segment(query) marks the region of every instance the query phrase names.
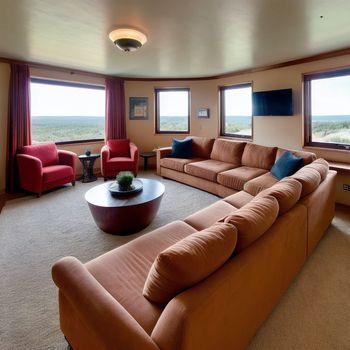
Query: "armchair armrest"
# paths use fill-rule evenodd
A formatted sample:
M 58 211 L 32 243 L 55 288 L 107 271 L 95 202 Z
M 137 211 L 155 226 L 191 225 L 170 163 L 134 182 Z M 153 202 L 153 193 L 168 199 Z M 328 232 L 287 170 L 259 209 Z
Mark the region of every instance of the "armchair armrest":
M 17 154 L 17 160 L 19 172 L 19 176 L 20 184 L 21 188 L 29 190 L 36 193 L 40 193 L 42 189 L 42 163 L 40 159 L 30 155 L 24 154 Z
M 96 335 L 100 344 L 100 348 L 108 349 L 113 348 L 128 350 L 140 349 L 147 350 L 159 350 L 158 346 L 137 322 L 103 287 L 91 274 L 83 264 L 77 259 L 73 257 L 67 257 L 58 261 L 52 268 L 52 276 L 55 283 L 60 291 L 73 307 L 79 318 L 83 320 L 85 325 Z M 75 346 L 73 340 L 71 345 Z
M 135 176 L 137 175 L 139 166 L 139 152 L 137 147 L 134 143 L 130 142 L 130 156 L 134 163 L 134 171 L 133 171 Z
M 75 174 L 76 164 L 77 155 L 73 152 L 62 150 L 58 150 L 59 164 L 71 166 L 73 169 L 74 174 Z
M 156 153 L 157 157 L 156 156 L 157 162 L 157 174 L 160 175 L 160 159 L 164 158 L 170 155 L 172 151 L 172 147 L 162 147 L 164 148 L 160 148 L 156 149 Z

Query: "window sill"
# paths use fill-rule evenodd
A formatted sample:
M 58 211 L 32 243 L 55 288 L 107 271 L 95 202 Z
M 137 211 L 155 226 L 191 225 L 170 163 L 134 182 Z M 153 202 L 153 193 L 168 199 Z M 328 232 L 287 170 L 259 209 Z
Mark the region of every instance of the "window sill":
M 350 163 L 345 163 L 332 161 L 328 161 L 329 165 L 331 170 L 335 170 L 339 172 L 350 173 Z
M 345 149 L 333 148 L 322 147 L 310 146 L 303 146 L 302 148 L 305 150 L 316 151 L 318 150 L 323 151 L 339 153 L 344 153 L 348 154 L 350 151 Z
M 87 140 L 69 141 L 55 142 L 55 144 L 59 146 L 60 145 L 71 145 L 88 144 L 99 144 L 103 142 L 104 144 L 104 139 L 94 139 L 92 140 Z

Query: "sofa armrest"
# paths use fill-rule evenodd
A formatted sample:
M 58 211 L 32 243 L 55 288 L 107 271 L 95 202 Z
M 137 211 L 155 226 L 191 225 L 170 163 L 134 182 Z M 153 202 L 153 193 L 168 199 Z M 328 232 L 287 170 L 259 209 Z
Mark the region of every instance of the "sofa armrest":
M 42 173 L 43 175 L 42 167 L 42 163 L 40 159 L 30 155 L 24 154 L 17 154 L 17 160 L 19 172 L 19 176 L 20 186 L 24 189 L 26 189 L 36 193 L 40 193 L 42 189 Z
M 76 163 L 77 155 L 73 152 L 68 151 L 64 150 L 58 150 L 59 164 L 64 165 L 70 166 L 73 168 L 73 172 L 75 175 Z
M 160 175 L 160 159 L 164 158 L 170 155 L 172 151 L 172 147 L 162 147 L 164 148 L 160 148 L 156 149 L 156 153 L 157 157 L 156 156 L 157 162 L 157 174 Z
M 151 338 L 137 322 L 102 286 L 79 260 L 73 257 L 65 257 L 54 264 L 52 268 L 52 276 L 55 283 L 60 291 L 73 307 L 78 316 L 97 338 L 100 343 L 100 348 L 107 349 L 115 348 L 127 350 L 141 349 L 148 350 L 160 350 Z M 66 316 L 61 314 L 62 317 Z

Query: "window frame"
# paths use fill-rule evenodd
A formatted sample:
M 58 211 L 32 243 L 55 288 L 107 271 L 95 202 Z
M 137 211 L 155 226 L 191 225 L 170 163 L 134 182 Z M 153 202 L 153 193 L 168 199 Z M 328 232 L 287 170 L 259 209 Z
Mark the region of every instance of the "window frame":
M 343 68 L 341 69 L 329 70 L 320 72 L 307 74 L 303 74 L 303 87 L 304 109 L 303 107 L 304 114 L 303 118 L 304 122 L 304 146 L 333 149 L 344 150 L 350 150 L 350 144 L 344 144 L 325 142 L 318 142 L 312 141 L 312 127 L 311 104 L 311 81 L 314 80 L 327 78 L 338 77 L 348 75 L 350 76 L 350 68 Z
M 48 79 L 36 77 L 31 77 L 30 79 L 30 83 L 37 83 L 50 85 L 61 86 L 71 87 L 84 88 L 96 90 L 102 90 L 106 91 L 105 86 L 99 85 L 88 84 L 76 82 L 70 82 L 51 79 Z M 57 145 L 77 144 L 82 143 L 95 142 L 99 142 L 104 141 L 104 137 L 100 139 L 91 139 L 77 140 L 65 141 L 61 141 L 53 142 Z M 106 116 L 104 116 L 105 120 L 106 123 Z M 32 118 L 32 114 L 30 117 Z
M 191 89 L 186 87 L 175 87 L 173 88 L 156 88 L 154 89 L 155 93 L 155 133 L 158 134 L 190 134 L 190 123 L 191 113 L 190 115 L 191 107 L 190 103 L 191 101 Z M 188 93 L 188 109 L 187 126 L 187 130 L 185 131 L 161 131 L 160 128 L 160 121 L 159 110 L 160 112 L 159 103 L 159 92 L 163 92 L 165 91 L 169 91 L 167 92 L 176 91 L 187 91 Z
M 219 88 L 220 110 L 220 136 L 226 137 L 230 137 L 239 139 L 243 139 L 247 141 L 253 141 L 253 112 L 251 115 L 251 136 L 225 132 L 225 118 L 226 120 L 225 111 L 225 91 L 228 90 L 249 87 L 251 88 L 253 95 L 253 85 L 250 81 L 246 83 L 242 83 L 224 86 L 220 86 Z M 251 98 L 252 100 L 252 95 Z

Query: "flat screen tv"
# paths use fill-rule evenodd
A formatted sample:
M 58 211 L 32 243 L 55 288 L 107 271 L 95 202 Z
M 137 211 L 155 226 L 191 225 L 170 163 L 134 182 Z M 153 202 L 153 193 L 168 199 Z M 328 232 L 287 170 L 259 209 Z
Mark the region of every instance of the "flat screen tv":
M 282 90 L 262 91 L 253 93 L 253 116 L 293 116 L 293 104 L 292 89 L 280 89 Z

